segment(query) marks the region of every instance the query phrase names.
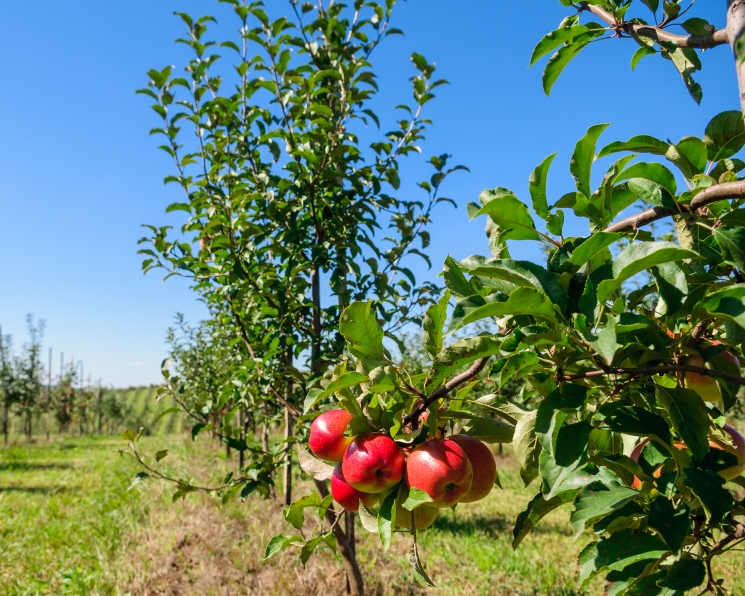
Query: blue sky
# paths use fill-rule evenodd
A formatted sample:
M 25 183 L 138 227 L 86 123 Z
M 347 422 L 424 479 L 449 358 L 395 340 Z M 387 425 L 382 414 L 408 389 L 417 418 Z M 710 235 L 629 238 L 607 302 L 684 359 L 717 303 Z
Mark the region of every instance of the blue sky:
M 54 348 L 54 374 L 58 373 L 59 351 L 84 361 L 86 374 L 116 387 L 159 382 L 159 362 L 166 356 L 165 331 L 178 311 L 194 322 L 205 313 L 182 280 L 170 279 L 163 285 L 158 274 L 141 275 L 137 243 L 143 223 L 179 223 L 163 213 L 166 205 L 177 198 L 177 190 L 161 184 L 171 165 L 147 131 L 158 123 L 145 98 L 133 92 L 146 84 L 148 68 L 183 64 L 184 50 L 172 41 L 183 32 L 174 10 L 213 15 L 227 22 L 227 8 L 210 0 L 134 0 L 119 2 L 43 0 L 39 2 L 5 2 L 0 5 L 6 91 L 0 97 L 5 132 L 0 140 L 0 199 L 2 226 L 0 261 L 0 326 L 20 344 L 23 340 L 26 312 L 46 320 L 45 346 Z M 672 65 L 656 57 L 646 58 L 632 74 L 628 64 L 636 46 L 631 40 L 596 43 L 568 67 L 547 99 L 540 86 L 542 65 L 527 69 L 532 46 L 569 13 L 557 0 L 543 0 L 540 10 L 525 11 L 525 3 L 485 0 L 454 3 L 443 0 L 409 0 L 398 5 L 394 22 L 407 36 L 390 38 L 373 56 L 382 89 L 375 106 L 382 116 L 409 94 L 410 52 L 418 51 L 437 64 L 438 74 L 451 82 L 428 107 L 435 124 L 423 146 L 424 154 L 405 164 L 402 193 L 428 172 L 423 159 L 431 154 L 449 153 L 472 171 L 452 177 L 444 191 L 460 205 L 457 210 L 444 206 L 435 214 L 430 252 L 434 266 L 431 271 L 417 267 L 420 276 L 434 276 L 448 253 L 457 258 L 488 252 L 481 221 L 469 223 L 464 208 L 486 187 L 507 186 L 526 199 L 528 174 L 548 154 L 559 151 L 549 179 L 550 196 L 557 198 L 574 187 L 566 167 L 574 144 L 592 123 L 613 122 L 600 143 L 646 133 L 676 141 L 689 133 L 701 136 L 708 120 L 720 111 L 739 107 L 730 50 L 723 46 L 703 53 L 704 71 L 697 75 L 705 90 L 701 107 L 692 102 Z M 691 12 L 723 26 L 724 3 L 710 3 Z M 515 247 L 515 258 L 541 258 L 535 247 Z M 273 11 L 284 10 L 284 1 L 268 0 Z

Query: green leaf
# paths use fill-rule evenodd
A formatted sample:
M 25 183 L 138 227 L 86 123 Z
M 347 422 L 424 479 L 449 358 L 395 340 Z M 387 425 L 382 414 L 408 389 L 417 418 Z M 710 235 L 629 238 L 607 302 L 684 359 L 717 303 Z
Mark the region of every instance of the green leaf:
M 542 76 L 542 80 L 544 91 L 548 97 L 554 84 L 565 68 L 587 44 L 604 33 L 603 29 L 600 28 L 575 36 L 570 44 L 562 46 L 551 58 L 548 62 L 545 68 Z
M 499 420 L 481 417 L 473 417 L 465 427 L 464 432 L 470 436 L 486 443 L 512 443 L 515 433 L 515 427 Z
M 590 544 L 582 550 L 579 556 L 579 571 L 577 577 L 578 588 L 582 591 L 590 579 L 599 573 L 608 570 L 621 570 L 637 562 L 659 558 L 667 552 L 667 547 L 655 537 L 650 534 L 631 530 L 624 530 Z
M 741 271 L 745 271 L 745 228 L 740 227 L 734 228 L 720 228 L 714 229 L 714 236 L 722 251 L 723 256 L 726 262 L 736 267 Z
M 557 313 L 548 297 L 541 291 L 530 288 L 519 288 L 512 292 L 506 302 L 492 302 L 476 308 L 466 315 L 463 319 L 464 325 L 488 317 L 503 317 L 509 315 L 530 315 L 554 321 L 557 317 Z
M 693 468 L 684 468 L 685 483 L 699 500 L 704 508 L 709 524 L 714 525 L 721 523 L 734 505 L 734 500 L 730 492 L 723 487 L 725 481 L 717 473 Z
M 547 55 L 560 46 L 569 42 L 578 36 L 589 32 L 592 30 L 597 29 L 598 25 L 592 22 L 589 26 L 577 25 L 561 27 L 549 33 L 542 38 L 535 47 L 532 53 L 529 66 L 532 66 L 543 57 Z
M 578 268 L 582 267 L 586 263 L 590 261 L 593 257 L 623 237 L 623 234 L 611 233 L 600 231 L 587 238 L 572 251 L 568 262 Z
M 499 337 L 487 335 L 471 338 L 461 339 L 440 353 L 433 363 L 424 385 L 436 388 L 441 385 L 455 372 L 459 370 L 464 366 L 481 358 L 487 357 L 498 353 L 502 343 Z
M 169 450 L 161 450 L 156 452 L 155 456 L 156 462 L 160 462 L 163 459 L 169 454 Z
M 407 499 L 403 504 L 403 508 L 409 511 L 413 511 L 417 506 L 427 503 L 432 502 L 433 499 L 424 491 L 417 488 L 410 488 Z
M 576 537 L 605 517 L 620 509 L 628 503 L 640 497 L 640 493 L 617 483 L 608 483 L 608 487 L 596 488 L 586 487 L 581 490 L 574 501 L 575 509 L 570 517 L 570 522 Z
M 379 533 L 378 515 L 367 507 L 361 500 L 358 512 L 361 524 L 366 531 L 377 534 Z
M 632 165 L 621 172 L 616 179 L 616 183 L 625 180 L 630 180 L 636 178 L 641 178 L 655 182 L 662 186 L 672 195 L 677 194 L 677 183 L 674 175 L 666 166 L 656 163 L 639 162 Z
M 511 379 L 517 376 L 524 376 L 540 366 L 538 359 L 538 355 L 532 351 L 524 351 L 518 353 L 512 354 L 505 359 L 502 367 L 499 373 L 499 378 L 497 388 L 500 389 Z
M 520 543 L 548 513 L 563 505 L 572 501 L 576 495 L 576 491 L 569 491 L 556 496 L 551 499 L 546 500 L 542 494 L 538 493 L 528 504 L 526 509 L 518 515 L 513 531 L 513 539 L 512 546 L 516 550 Z
M 301 497 L 296 501 L 284 508 L 283 513 L 284 518 L 297 529 L 302 528 L 304 520 L 303 513 L 303 509 L 310 507 L 321 507 L 321 499 L 319 495 L 315 493 L 311 493 L 311 494 Z
M 676 145 L 670 145 L 665 157 L 678 167 L 687 179 L 691 180 L 697 175 L 703 173 L 707 163 L 708 157 L 708 151 L 706 146 L 702 140 L 696 137 L 685 137 Z
M 676 262 L 667 262 L 651 268 L 650 271 L 657 285 L 660 298 L 656 311 L 658 316 L 668 315 L 672 315 L 681 309 L 688 294 L 689 289 L 685 271 Z
M 602 133 L 610 124 L 606 123 L 591 126 L 584 137 L 576 144 L 569 166 L 570 172 L 575 179 L 577 188 L 579 192 L 589 199 L 592 193 L 590 185 L 591 169 L 594 158 L 597 140 Z
M 340 378 L 334 381 L 330 382 L 326 388 L 322 390 L 315 389 L 311 390 L 306 398 L 304 405 L 304 413 L 306 413 L 317 403 L 324 398 L 335 393 L 343 390 L 369 381 L 368 376 L 352 371 L 343 374 Z
M 730 319 L 736 323 L 741 327 L 745 328 L 745 285 L 739 285 L 722 289 L 711 294 L 697 304 L 694 310 L 694 316 L 701 318 L 708 318 L 712 317 Z
M 709 161 L 714 162 L 732 157 L 745 146 L 745 124 L 742 113 L 738 110 L 732 110 L 723 112 L 714 117 L 706 127 L 704 141 L 707 148 Z
M 658 496 L 651 504 L 647 521 L 650 528 L 656 531 L 662 538 L 673 553 L 679 553 L 685 539 L 691 531 L 691 523 L 690 512 L 685 504 L 681 503 L 677 510 L 670 500 L 662 496 Z
M 647 135 L 639 135 L 631 138 L 627 141 L 615 141 L 603 147 L 597 156 L 598 159 L 614 153 L 625 151 L 640 153 L 646 153 L 658 155 L 665 155 L 670 147 L 668 143 Z
M 294 536 L 287 536 L 279 535 L 272 538 L 266 547 L 263 560 L 266 560 L 290 545 L 294 543 L 303 542 L 302 537 L 296 535 Z
M 352 354 L 361 359 L 370 357 L 381 360 L 385 359 L 385 350 L 383 346 L 383 332 L 378 324 L 372 309 L 372 302 L 354 302 L 342 312 L 340 319 L 340 333 L 345 339 Z
M 654 48 L 646 45 L 642 45 L 633 55 L 631 61 L 631 69 L 634 70 L 643 57 L 656 54 L 657 52 Z
M 396 507 L 397 491 L 393 490 L 384 500 L 381 505 L 378 517 L 378 530 L 384 550 L 387 551 L 390 546 L 396 512 Z
M 538 474 L 538 460 L 540 445 L 535 431 L 536 419 L 536 412 L 532 411 L 520 417 L 515 428 L 513 442 L 513 451 L 516 458 L 521 466 L 521 475 L 526 485 Z
M 670 444 L 672 439 L 668 425 L 664 418 L 645 409 L 637 406 L 627 406 L 617 401 L 606 405 L 599 411 L 606 416 L 605 421 L 612 431 L 642 437 L 655 437 L 666 444 Z
M 656 395 L 658 400 L 667 411 L 674 427 L 698 461 L 702 460 L 709 451 L 708 436 L 710 422 L 708 409 L 700 396 L 693 390 L 682 388 L 668 388 L 656 384 Z
M 457 299 L 466 298 L 475 294 L 475 292 L 464 275 L 462 269 L 452 257 L 448 256 L 445 261 L 442 274 L 447 288 Z
M 669 242 L 633 242 L 626 247 L 615 260 L 612 267 L 613 279 L 603 281 L 598 285 L 597 294 L 598 301 L 602 303 L 608 300 L 612 293 L 626 280 L 640 272 L 663 263 L 687 259 L 697 259 L 701 257 L 695 252 L 683 249 L 675 243 Z
M 435 585 L 426 573 L 419 557 L 417 545 L 415 544 L 406 554 L 407 560 L 414 570 L 415 578 L 419 584 L 425 587 L 437 587 Z
M 579 315 L 577 319 L 577 325 L 584 338 L 598 355 L 610 366 L 615 356 L 616 352 L 621 345 L 617 343 L 617 338 L 614 320 L 609 317 L 605 327 L 596 335 L 584 324 L 584 315 Z
M 423 323 L 423 336 L 425 348 L 431 358 L 435 359 L 442 350 L 443 344 L 443 335 L 444 327 L 447 317 L 447 309 L 450 298 L 450 292 L 446 291 L 437 303 L 430 306 L 426 312 Z
M 549 213 L 546 191 L 547 178 L 550 165 L 558 153 L 554 153 L 546 158 L 539 166 L 534 169 L 529 178 L 529 190 L 532 200 L 533 210 L 544 220 L 548 217 Z
M 484 265 L 473 268 L 471 274 L 477 276 L 503 280 L 520 287 L 532 287 L 540 290 L 548 296 L 554 304 L 558 306 L 563 313 L 566 309 L 568 304 L 568 297 L 558 277 L 537 264 L 527 261 L 518 261 L 509 259 L 489 260 Z
M 593 429 L 592 425 L 585 421 L 581 421 L 576 423 L 562 425 L 558 431 L 553 455 L 558 466 L 565 467 L 569 467 L 574 463 L 581 459 L 585 459 L 589 449 L 589 438 L 590 434 Z
M 486 190 L 482 192 L 479 198 L 482 202 L 483 206 L 471 216 L 471 220 L 482 215 L 488 215 L 497 227 L 496 234 L 501 242 L 509 240 L 539 240 L 540 237 L 536 231 L 534 222 L 529 212 L 527 205 L 521 201 L 508 189 L 498 188 L 490 190 Z
M 659 7 L 659 0 L 642 0 L 642 3 L 646 5 L 652 12 L 652 13 L 656 13 Z
M 669 44 L 664 44 L 665 51 L 662 52 L 663 57 L 671 60 L 681 75 L 691 96 L 697 104 L 700 104 L 703 96 L 701 86 L 693 80 L 692 73 L 701 70 L 701 65 L 700 58 L 695 50 L 691 48 L 682 48 Z
M 701 585 L 706 580 L 706 568 L 703 560 L 691 559 L 681 559 L 673 563 L 668 570 L 665 578 L 657 582 L 657 586 L 680 592 L 691 590 Z

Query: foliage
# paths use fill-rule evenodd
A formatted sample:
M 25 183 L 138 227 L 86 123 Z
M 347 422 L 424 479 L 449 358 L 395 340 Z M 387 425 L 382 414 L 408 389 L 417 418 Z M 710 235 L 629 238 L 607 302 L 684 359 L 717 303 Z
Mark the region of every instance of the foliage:
M 724 425 L 745 382 L 740 367 L 745 337 L 744 214 L 745 181 L 737 176 L 745 164 L 735 157 L 745 144 L 745 126 L 739 110 L 715 115 L 701 137 L 688 136 L 676 144 L 644 135 L 596 149 L 607 124 L 593 125 L 575 147 L 568 167 L 578 190 L 551 201 L 546 182 L 555 154 L 548 157 L 529 177 L 530 206 L 507 188 L 486 189 L 467 209 L 471 218 L 486 216 L 491 256 L 446 261 L 443 280 L 456 300 L 449 331 L 483 320 L 496 322 L 499 335 L 478 335 L 442 350 L 443 310 L 433 306 L 423 326 L 427 350 L 433 358 L 429 371 L 416 377 L 391 361 L 370 303 L 353 303 L 342 316 L 340 331 L 348 342 L 349 362 L 338 366 L 326 392 L 308 395 L 306 409 L 332 393 L 355 416 L 347 432 L 353 436 L 368 429 L 388 434 L 401 444 L 416 444 L 437 433 L 439 420 L 466 420 L 465 431 L 486 441 L 512 440 L 526 486 L 538 480 L 538 493 L 516 520 L 514 547 L 553 509 L 572 503 L 571 523 L 577 535 L 590 531 L 595 539 L 580 552 L 577 586 L 580 591 L 598 574 L 604 574 L 611 594 L 678 594 L 705 584 L 705 591 L 725 593 L 724 580 L 713 577 L 712 560 L 745 540 L 745 503 L 735 500 L 735 487 L 745 485 L 741 471 L 745 453 L 724 451 L 722 444 L 736 448 Z M 617 33 L 627 33 L 647 49 L 673 61 L 695 99 L 700 100 L 700 87 L 689 77 L 699 64 L 695 49 L 724 43 L 726 36 L 712 32 L 706 22 L 684 23 L 702 37 L 668 36 L 667 28 L 684 12 L 677 2 L 664 2 L 664 21 L 651 27 L 636 19 L 624 20 L 632 1 L 581 2 L 578 8 L 601 17 Z M 456 385 L 470 380 L 496 355 L 488 376 L 498 389 L 513 378 L 527 379 L 535 409 L 523 409 L 490 396 L 477 401 L 503 421 L 461 411 L 462 394 L 451 395 Z M 607 32 L 600 24 L 581 25 L 573 15 L 539 43 L 532 61 L 558 48 L 546 68 L 543 81 L 547 92 L 565 65 L 587 44 Z M 379 532 L 386 548 L 396 510 L 383 493 L 379 511 L 367 513 L 366 529 Z M 512 242 L 537 241 L 548 249 L 545 265 L 510 258 Z M 678 242 L 662 239 L 643 227 L 664 218 L 673 218 Z M 591 186 L 594 161 L 618 153 L 625 154 L 610 166 L 597 189 Z M 588 236 L 565 237 L 562 226 L 568 213 L 588 223 Z M 411 561 L 418 581 L 431 584 L 419 559 L 415 532 Z M 636 160 L 639 153 L 664 156 L 670 165 Z M 621 215 L 640 205 L 647 210 L 613 223 Z M 304 542 L 306 551 L 324 539 L 321 533 Z M 418 429 L 419 415 L 426 407 L 429 415 Z M 644 2 L 655 14 L 659 3 Z

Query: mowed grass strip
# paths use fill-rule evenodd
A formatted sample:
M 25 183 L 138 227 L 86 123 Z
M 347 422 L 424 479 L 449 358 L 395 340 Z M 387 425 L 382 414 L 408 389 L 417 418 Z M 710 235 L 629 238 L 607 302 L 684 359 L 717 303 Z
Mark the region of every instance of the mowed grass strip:
M 303 569 L 294 549 L 262 562 L 264 547 L 272 535 L 294 531 L 283 519 L 281 501 L 255 498 L 222 505 L 219 499 L 202 494 L 189 495 L 186 500 L 172 503 L 173 488 L 164 482 L 146 481 L 127 491 L 137 466 L 114 452 L 125 443 L 115 438 L 57 438 L 51 443 L 0 449 L 0 594 L 128 594 L 134 595 L 241 594 L 283 595 L 306 594 L 345 594 L 341 565 L 330 551 L 319 551 Z M 442 512 L 432 529 L 420 533 L 419 542 L 428 573 L 438 586 L 439 595 L 575 595 L 573 580 L 577 554 L 592 537 L 584 534 L 575 543 L 568 521 L 569 507 L 550 514 L 515 552 L 511 547 L 513 521 L 533 495 L 534 486 L 524 489 L 512 457 L 499 458 L 500 474 L 504 490 L 494 489 L 486 500 Z M 397 534 L 389 551 L 384 553 L 377 537 L 357 527 L 358 555 L 370 594 L 398 596 L 429 593 L 415 584 L 403 555 L 410 546 L 411 537 Z M 192 476 L 205 483 L 216 482 L 238 461 L 226 461 L 223 448 L 203 438 L 195 444 L 181 435 L 143 438 L 141 448 L 148 454 L 167 447 L 171 454 L 162 462 L 164 471 Z M 716 566 L 727 579 L 726 585 L 734 594 L 745 594 L 745 556 L 735 551 Z M 314 490 L 307 480 L 297 479 L 296 497 Z M 603 594 L 603 580 L 595 580 L 586 594 Z M 316 529 L 317 519 L 308 515 L 307 530 Z

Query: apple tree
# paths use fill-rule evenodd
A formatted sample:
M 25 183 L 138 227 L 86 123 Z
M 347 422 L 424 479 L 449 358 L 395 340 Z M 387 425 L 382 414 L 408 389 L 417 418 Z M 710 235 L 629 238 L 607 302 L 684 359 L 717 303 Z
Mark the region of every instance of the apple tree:
M 582 591 L 595 576 L 604 575 L 609 594 L 682 594 L 688 590 L 727 594 L 726 581 L 716 575 L 715 560 L 745 541 L 745 439 L 727 422 L 745 382 L 741 367 L 745 337 L 745 180 L 740 176 L 745 163 L 736 157 L 745 144 L 745 126 L 741 109 L 715 114 L 705 129 L 676 143 L 646 135 L 600 144 L 608 124 L 593 125 L 577 143 L 568 164 L 577 191 L 553 198 L 546 180 L 556 154 L 549 155 L 528 177 L 528 202 L 503 186 L 485 190 L 467 209 L 471 219 L 484 217 L 491 255 L 447 260 L 442 275 L 449 294 L 429 309 L 422 328 L 432 364 L 426 373 L 411 376 L 386 350 L 374 308 L 367 302 L 355 302 L 341 315 L 340 332 L 347 342 L 348 361 L 339 365 L 329 383 L 308 393 L 305 410 L 325 409 L 328 422 L 311 431 L 310 452 L 300 456 L 306 471 L 339 486 L 337 502 L 359 512 L 365 529 L 378 534 L 385 549 L 395 531 L 411 532 L 413 545 L 408 557 L 420 582 L 431 584 L 418 553 L 416 531 L 431 523 L 429 511 L 468 500 L 442 496 L 468 485 L 452 446 L 453 434 L 489 442 L 511 441 L 525 484 L 537 493 L 515 522 L 513 547 L 517 548 L 549 512 L 566 505 L 575 534 L 589 533 L 593 540 L 578 554 L 577 587 Z M 542 76 L 546 93 L 574 57 L 601 38 L 629 38 L 639 45 L 631 64 L 657 54 L 677 68 L 693 100 L 701 101 L 703 91 L 692 77 L 701 66 L 697 51 L 729 44 L 735 57 L 735 69 L 744 109 L 745 3 L 729 0 L 726 29 L 719 30 L 698 16 L 684 19 L 691 7 L 676 1 L 599 0 L 576 3 L 559 0 L 574 12 L 536 45 L 532 63 L 551 54 Z M 450 295 L 454 300 L 448 332 L 485 320 L 494 321 L 499 330 L 443 345 L 443 331 Z M 267 546 L 267 556 L 300 541 L 305 558 L 326 533 L 303 537 L 293 534 L 275 537 Z M 528 380 L 533 407 L 527 408 L 501 395 L 501 388 L 516 377 Z M 520 242 L 540 242 L 547 256 L 543 264 L 511 258 Z M 468 394 L 473 378 L 486 369 L 496 391 L 483 396 Z M 287 511 L 288 522 L 302 527 L 301 509 L 325 504 L 307 496 Z M 585 236 L 567 236 L 563 226 L 571 217 L 587 223 Z M 613 158 L 599 184 L 593 187 L 593 170 L 604 157 Z M 418 470 L 424 452 L 432 463 L 428 478 Z M 650 224 L 662 221 L 672 222 L 673 234 Z M 369 445 L 367 464 L 360 464 L 361 444 Z M 655 24 L 631 14 L 638 6 Z M 669 31 L 680 24 L 686 35 Z

